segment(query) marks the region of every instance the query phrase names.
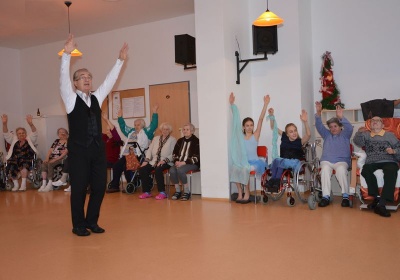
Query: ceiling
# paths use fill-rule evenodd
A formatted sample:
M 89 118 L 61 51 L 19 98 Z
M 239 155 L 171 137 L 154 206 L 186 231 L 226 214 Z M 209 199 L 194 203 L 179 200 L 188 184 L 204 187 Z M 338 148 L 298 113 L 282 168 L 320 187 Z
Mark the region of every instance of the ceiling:
M 71 0 L 72 4 L 69 9 L 71 33 L 76 37 L 108 31 L 125 27 L 177 17 L 194 13 L 194 0 Z M 63 0 L 0 0 L 0 47 L 19 49 L 65 40 L 68 30 L 68 9 Z

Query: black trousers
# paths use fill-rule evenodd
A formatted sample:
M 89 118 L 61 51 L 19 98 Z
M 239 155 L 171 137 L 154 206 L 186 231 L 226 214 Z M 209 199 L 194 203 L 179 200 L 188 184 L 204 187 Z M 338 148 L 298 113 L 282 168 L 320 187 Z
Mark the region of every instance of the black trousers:
M 97 225 L 99 217 L 101 205 L 104 197 L 106 186 L 106 180 L 107 176 L 106 171 L 106 163 L 105 148 L 103 143 L 92 142 L 89 147 L 81 146 L 74 143 L 69 143 L 68 148 L 69 172 L 71 188 L 71 207 L 72 223 L 74 228 Z M 84 209 L 88 186 L 90 186 L 90 194 L 86 214 Z
M 368 186 L 368 194 L 375 197 L 379 195 L 377 181 L 376 177 L 373 173 L 378 169 L 382 169 L 384 176 L 384 184 L 382 192 L 380 196 L 391 203 L 394 199 L 394 194 L 395 186 L 397 178 L 397 173 L 399 168 L 397 163 L 391 162 L 381 162 L 383 163 L 378 163 L 364 164 L 361 174 L 365 179 Z
M 130 174 L 126 169 L 126 160 L 125 156 L 122 156 L 113 166 L 113 178 L 111 182 L 111 188 L 119 190 L 120 178 L 123 172 L 127 181 L 130 181 Z
M 164 176 L 163 171 L 170 168 L 171 166 L 167 164 L 165 164 L 155 167 L 149 164 L 139 168 L 139 172 L 142 183 L 142 188 L 143 192 L 151 192 L 151 189 L 153 185 L 153 181 L 151 175 L 154 169 L 154 173 L 159 193 L 160 192 L 164 192 L 165 190 Z

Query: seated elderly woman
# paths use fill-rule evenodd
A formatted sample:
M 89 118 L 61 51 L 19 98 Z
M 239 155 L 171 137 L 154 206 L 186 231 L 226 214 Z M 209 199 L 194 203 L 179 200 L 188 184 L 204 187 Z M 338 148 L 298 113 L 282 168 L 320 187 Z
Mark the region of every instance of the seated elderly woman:
M 135 155 L 140 156 L 142 151 L 149 147 L 150 140 L 152 140 L 154 136 L 154 133 L 157 128 L 158 124 L 158 105 L 154 105 L 152 109 L 153 113 L 150 125 L 146 128 L 144 119 L 136 119 L 134 122 L 134 126 L 133 128 L 126 125 L 125 121 L 122 116 L 122 110 L 119 110 L 118 115 L 118 120 L 119 126 L 122 132 L 127 138 L 126 142 L 121 151 L 120 158 L 113 166 L 113 178 L 106 192 L 109 193 L 119 192 L 120 177 L 124 171 L 125 176 L 128 181 L 130 180 L 130 174 L 126 168 L 126 160 L 125 156 L 129 154 L 129 148 L 134 141 L 138 144 L 135 150 Z
M 186 201 L 190 198 L 191 194 L 187 182 L 187 178 L 186 173 L 191 171 L 195 171 L 199 170 L 200 166 L 200 159 L 199 140 L 194 134 L 195 128 L 193 124 L 188 123 L 183 126 L 182 133 L 183 131 L 183 137 L 178 140 L 174 148 L 173 155 L 173 161 L 174 165 L 169 169 L 171 182 L 175 185 L 175 192 L 171 199 L 178 200 Z M 184 191 L 183 196 L 180 188 L 179 181 L 183 185 Z
M 105 144 L 106 153 L 107 167 L 111 169 L 114 165 L 119 159 L 120 149 L 123 144 L 123 143 L 115 127 L 111 121 L 107 118 L 107 114 L 104 112 L 102 114 L 102 119 L 106 122 L 107 126 L 106 129 L 106 133 L 102 133 L 102 140 L 103 140 Z
M 68 152 L 67 148 L 68 132 L 65 128 L 60 128 L 56 131 L 59 138 L 54 141 L 50 149 L 49 149 L 45 159 L 42 164 L 42 185 L 38 191 L 41 192 L 48 192 L 53 190 L 53 184 L 52 186 L 53 180 L 54 170 L 55 166 L 63 163 L 63 161 L 66 157 Z M 48 183 L 47 181 L 48 178 Z
M 7 162 L 7 166 L 6 173 L 11 175 L 13 182 L 14 186 L 11 191 L 26 191 L 26 180 L 28 175 L 28 171 L 32 169 L 32 163 L 34 156 L 37 152 L 35 145 L 37 142 L 38 134 L 35 126 L 32 121 L 33 117 L 30 115 L 26 115 L 26 120 L 31 129 L 32 133 L 28 136 L 25 128 L 19 127 L 16 130 L 16 134 L 8 131 L 8 117 L 5 113 L 1 116 L 3 125 L 3 134 L 6 141 L 8 143 L 11 145 L 6 158 Z M 21 187 L 19 187 L 18 176 L 18 172 L 21 172 L 22 181 L 21 183 Z
M 146 157 L 139 170 L 140 177 L 142 182 L 142 187 L 143 193 L 139 197 L 140 199 L 144 199 L 152 197 L 151 193 L 152 183 L 151 173 L 154 171 L 156 181 L 159 193 L 154 199 L 161 200 L 167 198 L 165 191 L 164 177 L 163 172 L 171 167 L 173 150 L 176 143 L 176 139 L 170 135 L 172 131 L 172 126 L 167 123 L 162 123 L 159 128 L 161 131 L 161 136 L 156 136 L 151 143 L 146 153 Z

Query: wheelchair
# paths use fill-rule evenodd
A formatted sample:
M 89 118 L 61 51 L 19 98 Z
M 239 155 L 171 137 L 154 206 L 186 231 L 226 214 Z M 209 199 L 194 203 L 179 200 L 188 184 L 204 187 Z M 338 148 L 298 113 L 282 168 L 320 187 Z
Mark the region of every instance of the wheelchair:
M 138 168 L 137 170 L 132 171 L 128 171 L 125 173 L 130 175 L 128 176 L 131 178 L 127 184 L 126 188 L 125 190 L 127 194 L 131 194 L 135 193 L 137 189 L 141 187 L 141 181 Z M 141 153 L 141 154 L 138 159 L 140 164 L 142 164 L 145 158 L 145 151 L 149 148 L 147 148 L 143 150 L 141 148 L 137 143 L 138 142 L 128 142 L 134 149 L 138 147 Z M 111 182 L 110 182 L 106 185 L 109 190 L 111 187 Z
M 36 154 L 35 154 L 33 159 L 32 160 L 32 168 L 29 172 L 27 178 L 28 180 L 32 185 L 36 189 L 40 187 L 42 182 L 41 172 L 41 168 L 42 160 L 38 158 Z M 11 190 L 14 186 L 12 179 L 10 174 L 7 174 L 7 161 L 5 161 L 1 160 L 0 165 L 0 189 L 3 190 Z M 4 154 L 0 153 L 0 157 L 3 159 L 3 155 Z M 20 174 L 18 174 L 18 179 L 20 178 Z
M 271 176 L 269 169 L 263 175 L 261 184 L 262 188 L 262 200 L 264 204 L 268 203 L 269 197 L 274 201 L 279 200 L 286 192 L 287 200 L 286 198 L 287 205 L 292 207 L 296 204 L 296 200 L 293 194 L 294 192 L 299 200 L 304 203 L 308 203 L 309 208 L 312 210 L 316 209 L 317 204 L 322 198 L 321 180 L 320 173 L 319 160 L 316 154 L 316 147 L 320 145 L 320 141 L 316 141 L 313 143 L 307 143 L 304 148 L 305 154 L 305 160 L 301 161 L 301 165 L 297 172 L 289 168 L 284 170 L 281 176 L 279 186 L 274 188 L 267 185 L 268 176 Z

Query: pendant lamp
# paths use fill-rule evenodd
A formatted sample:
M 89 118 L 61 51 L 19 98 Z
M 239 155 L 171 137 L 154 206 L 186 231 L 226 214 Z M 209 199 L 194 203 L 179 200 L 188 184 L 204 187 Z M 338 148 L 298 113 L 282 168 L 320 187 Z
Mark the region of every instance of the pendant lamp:
M 267 10 L 258 17 L 253 23 L 253 25 L 262 27 L 269 26 L 273 26 L 281 24 L 285 21 L 284 20 L 272 12 L 269 11 L 268 6 L 268 0 L 267 1 Z
M 71 7 L 72 2 L 68 1 L 66 1 L 64 2 L 68 9 L 68 21 L 69 35 L 70 33 L 70 24 L 69 9 L 70 5 Z M 74 49 L 71 53 L 71 56 L 82 56 L 82 54 L 78 49 Z M 58 53 L 59 57 L 60 55 L 61 57 L 64 52 L 64 49 L 63 49 Z

